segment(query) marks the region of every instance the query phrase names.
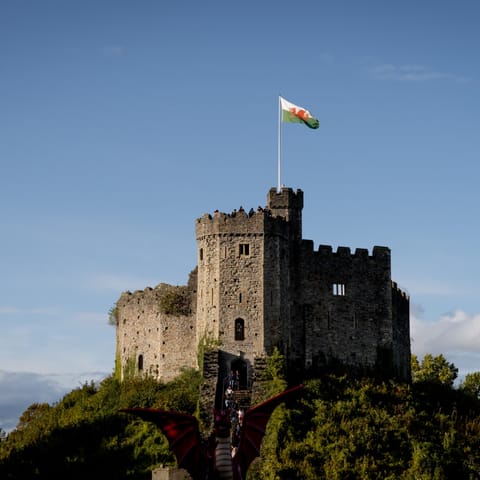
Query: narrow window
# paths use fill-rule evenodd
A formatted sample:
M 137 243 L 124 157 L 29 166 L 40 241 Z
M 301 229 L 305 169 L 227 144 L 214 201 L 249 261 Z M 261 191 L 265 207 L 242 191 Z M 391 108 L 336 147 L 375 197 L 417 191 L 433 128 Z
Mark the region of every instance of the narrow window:
M 138 357 L 138 370 L 141 371 L 143 370 L 143 356 L 141 353 Z
M 235 321 L 235 340 L 243 341 L 245 337 L 244 326 L 244 320 L 238 317 Z
M 244 256 L 248 256 L 249 254 L 249 244 L 239 244 L 239 254 Z
M 242 303 L 242 293 L 240 293 L 239 296 L 239 303 Z
M 333 283 L 333 295 L 338 296 L 345 296 L 345 284 L 339 284 L 335 283 L 334 285 Z
M 199 255 L 200 262 L 201 261 L 203 261 L 203 248 L 200 248 Z
M 356 329 L 358 328 L 358 320 L 355 313 L 353 315 L 353 328 Z

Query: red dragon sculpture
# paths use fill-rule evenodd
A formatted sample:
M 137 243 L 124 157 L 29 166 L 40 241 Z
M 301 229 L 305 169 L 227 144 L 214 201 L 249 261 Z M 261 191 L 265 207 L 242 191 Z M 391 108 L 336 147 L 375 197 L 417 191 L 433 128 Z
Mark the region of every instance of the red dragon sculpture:
M 232 449 L 231 440 L 231 410 L 214 410 L 214 430 L 210 442 L 205 442 L 201 438 L 197 419 L 193 416 L 177 412 L 166 411 L 150 408 L 127 408 L 120 411 L 136 415 L 145 420 L 152 422 L 159 427 L 168 440 L 170 447 L 177 459 L 178 466 L 188 471 L 193 480 L 245 480 L 247 471 L 251 463 L 260 453 L 260 449 L 268 421 L 276 407 L 302 389 L 303 384 L 283 392 L 246 411 L 239 421 L 239 435 L 238 448 Z

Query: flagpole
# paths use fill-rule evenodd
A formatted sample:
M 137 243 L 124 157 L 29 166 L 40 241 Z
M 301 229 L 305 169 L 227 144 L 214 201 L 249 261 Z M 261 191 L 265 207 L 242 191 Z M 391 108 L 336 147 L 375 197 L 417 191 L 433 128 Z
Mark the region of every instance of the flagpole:
M 278 132 L 277 139 L 278 137 L 277 154 L 277 193 L 280 193 L 281 189 L 281 99 L 280 101 L 281 97 L 279 94 L 278 103 Z

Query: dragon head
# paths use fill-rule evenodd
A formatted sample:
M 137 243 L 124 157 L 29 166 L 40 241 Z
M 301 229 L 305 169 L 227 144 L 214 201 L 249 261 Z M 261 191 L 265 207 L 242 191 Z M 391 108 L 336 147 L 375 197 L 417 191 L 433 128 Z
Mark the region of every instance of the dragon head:
M 228 410 L 214 410 L 214 432 L 215 436 L 221 438 L 225 438 L 230 436 L 231 424 L 230 414 Z

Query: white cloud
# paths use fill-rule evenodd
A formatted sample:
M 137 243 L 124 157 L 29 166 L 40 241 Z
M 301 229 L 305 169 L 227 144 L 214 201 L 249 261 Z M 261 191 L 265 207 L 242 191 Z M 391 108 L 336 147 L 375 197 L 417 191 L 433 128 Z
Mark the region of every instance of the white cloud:
M 419 65 L 404 65 L 381 64 L 373 66 L 369 69 L 374 78 L 378 80 L 390 80 L 408 82 L 421 82 L 439 80 L 449 80 L 457 82 L 466 82 L 470 80 L 468 78 L 444 72 L 437 71 L 425 66 Z
M 29 372 L 16 372 L 0 370 L 0 427 L 8 432 L 16 426 L 19 418 L 23 411 L 30 405 L 34 403 L 53 403 L 58 401 L 66 393 L 77 387 L 87 382 L 94 381 L 96 382 L 106 377 L 109 374 L 105 372 L 94 372 L 76 373 L 57 375 L 59 374 L 40 374 Z
M 463 370 L 480 370 L 480 365 L 477 361 L 480 357 L 480 314 L 469 314 L 459 309 L 451 314 L 444 315 L 434 322 L 425 320 L 419 317 L 422 313 L 421 309 L 412 308 L 411 321 L 412 352 L 421 358 L 428 352 L 435 355 L 442 354 L 450 361 L 454 357 L 461 361 L 463 365 L 455 365 Z

